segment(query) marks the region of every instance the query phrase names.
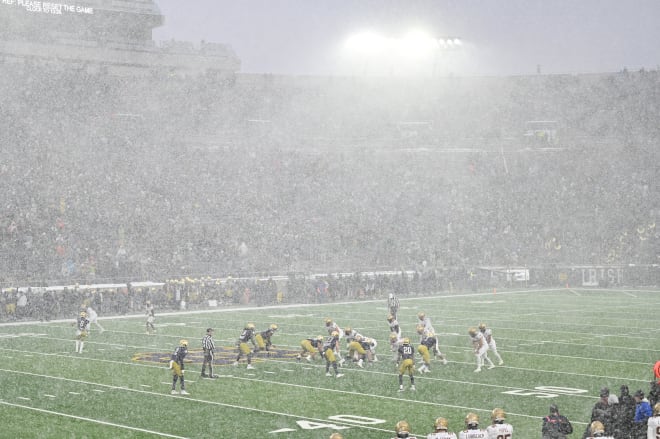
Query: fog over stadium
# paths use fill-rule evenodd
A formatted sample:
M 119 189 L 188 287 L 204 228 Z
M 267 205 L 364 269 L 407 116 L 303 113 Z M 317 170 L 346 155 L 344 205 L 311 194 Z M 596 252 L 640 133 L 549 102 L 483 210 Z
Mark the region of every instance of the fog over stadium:
M 585 398 L 602 385 L 647 387 L 649 364 L 660 353 L 648 344 L 649 313 L 656 308 L 660 278 L 660 34 L 658 1 L 568 0 L 457 1 L 161 0 L 0 0 L 0 350 L 21 366 L 0 370 L 1 382 L 12 383 L 0 404 L 12 411 L 9 435 L 21 438 L 22 417 L 56 416 L 65 423 L 39 431 L 44 437 L 83 436 L 90 421 L 104 438 L 112 427 L 164 437 L 210 437 L 205 424 L 196 423 L 188 435 L 174 418 L 162 425 L 150 416 L 163 393 L 158 387 L 172 347 L 191 343 L 190 368 L 198 378 L 198 337 L 214 326 L 224 354 L 217 367 L 233 365 L 237 334 L 248 320 L 259 328 L 278 323 L 278 352 L 258 360 L 271 376 L 240 375 L 240 386 L 195 401 L 218 403 L 224 411 L 262 406 L 269 428 L 253 422 L 244 437 L 275 436 L 315 437 L 312 421 L 361 430 L 352 437 L 370 438 L 393 430 L 379 406 L 354 418 L 328 410 L 290 430 L 291 419 L 317 403 L 316 391 L 281 377 L 299 375 L 310 381 L 317 370 L 296 361 L 301 339 L 325 331 L 323 317 L 364 326 L 387 348 L 386 301 L 392 294 L 402 299 L 403 330 L 415 334 L 418 311 L 435 314 L 450 361 L 433 365 L 435 386 L 473 383 L 474 360 L 466 329 L 485 317 L 504 338 L 504 358 L 474 392 L 452 392 L 453 406 L 436 391 L 420 397 L 450 412 L 456 424 L 473 403 L 487 420 L 491 409 L 472 399 L 505 387 L 486 403 L 506 401 L 523 434 L 537 431 L 540 406 L 545 416 L 548 401 L 512 402 L 507 395 L 565 398 L 578 427 L 586 426 Z M 369 379 L 395 382 L 391 362 L 368 362 L 374 373 L 363 381 L 348 373 L 346 387 L 332 394 L 344 402 L 367 393 L 396 414 L 401 400 L 383 384 L 361 389 Z M 77 336 L 76 363 L 71 360 L 74 320 L 98 312 L 105 328 L 89 336 L 84 353 Z M 90 399 L 108 411 L 87 407 L 90 389 L 74 401 L 58 399 L 99 383 L 108 400 Z M 230 399 L 253 388 L 267 382 L 274 399 L 258 396 L 245 405 Z M 305 395 L 291 413 L 267 402 L 293 400 L 297 391 Z M 127 389 L 122 377 L 133 379 L 130 396 L 102 405 Z M 211 421 L 238 429 L 242 416 Z M 611 312 L 598 321 L 591 297 Z M 206 416 L 215 406 L 198 411 L 186 406 L 186 417 Z M 586 309 L 593 320 L 588 333 L 580 326 Z M 141 317 L 155 308 L 145 334 Z M 145 398 L 128 414 L 129 398 Z M 508 360 L 518 354 L 530 356 L 516 365 Z

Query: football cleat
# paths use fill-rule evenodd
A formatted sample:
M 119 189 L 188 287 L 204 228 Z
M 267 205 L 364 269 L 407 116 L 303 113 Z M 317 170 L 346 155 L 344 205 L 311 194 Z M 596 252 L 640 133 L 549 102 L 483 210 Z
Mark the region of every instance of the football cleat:
M 201 378 L 209 378 L 209 375 L 208 375 L 204 373 L 202 373 L 201 376 Z
M 442 361 L 443 365 L 447 365 L 448 364 L 448 360 L 445 358 L 443 358 Z
M 493 364 L 491 364 L 486 368 L 490 370 L 491 369 L 495 368 L 496 366 Z
M 235 361 L 231 364 L 234 366 L 238 366 L 239 364 L 239 362 L 237 361 Z
M 329 377 L 333 375 L 329 372 L 325 372 L 327 373 L 325 375 Z
M 182 389 L 180 393 L 182 394 L 180 395 L 189 395 L 189 393 L 185 390 Z
M 171 389 L 171 394 L 174 395 L 178 394 L 178 393 L 177 391 L 173 389 L 172 391 Z
M 476 369 L 475 368 L 474 372 L 477 373 L 481 372 L 481 368 L 480 367 Z
M 339 373 L 334 377 L 339 378 L 344 376 L 344 374 Z
M 357 364 L 358 366 L 358 367 L 362 368 L 364 367 L 363 365 L 363 361 L 364 360 L 360 359 Z
M 504 364 L 503 360 L 501 360 L 498 362 L 498 366 L 499 364 L 500 366 Z
M 247 367 L 247 369 L 255 369 L 254 366 L 253 366 L 250 364 L 248 364 Z
M 411 385 L 410 389 L 411 391 L 415 391 L 416 390 L 415 385 Z
M 397 391 L 402 392 L 403 392 L 404 388 L 403 390 L 403 386 L 399 386 L 399 390 Z
M 311 355 L 307 355 L 309 356 L 305 357 L 308 362 L 312 362 L 312 358 Z

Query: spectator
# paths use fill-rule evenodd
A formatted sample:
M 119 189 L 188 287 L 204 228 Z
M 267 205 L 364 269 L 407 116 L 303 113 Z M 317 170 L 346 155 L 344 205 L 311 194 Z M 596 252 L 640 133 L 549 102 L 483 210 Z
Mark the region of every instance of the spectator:
M 608 387 L 603 387 L 600 391 L 600 397 L 598 403 L 597 401 L 592 410 L 590 422 L 585 431 L 582 437 L 585 439 L 591 436 L 590 425 L 595 421 L 601 422 L 604 426 L 606 435 L 611 436 L 614 429 L 614 408 L 610 403 L 610 391 Z
M 634 439 L 646 439 L 647 425 L 648 420 L 653 414 L 652 409 L 642 390 L 637 390 L 634 395 L 634 399 L 636 404 L 634 421 L 633 436 Z
M 554 404 L 549 407 L 550 414 L 543 418 L 542 433 L 542 439 L 566 439 L 566 436 L 573 433 L 573 427 L 569 420 L 564 416 L 560 414 L 557 405 Z

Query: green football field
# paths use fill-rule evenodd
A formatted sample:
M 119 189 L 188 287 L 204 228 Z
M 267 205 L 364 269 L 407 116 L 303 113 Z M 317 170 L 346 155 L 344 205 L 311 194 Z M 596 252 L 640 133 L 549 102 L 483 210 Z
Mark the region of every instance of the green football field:
M 418 311 L 424 311 L 431 319 L 440 339 L 440 348 L 450 361 L 446 366 L 434 359 L 431 373 L 416 376 L 416 391 L 409 390 L 409 379 L 404 377 L 405 392 L 398 392 L 398 376 L 389 351 L 386 300 L 272 307 L 220 309 L 172 314 L 156 313 L 157 335 L 146 335 L 144 315 L 101 319 L 105 333 L 93 328 L 83 353 L 76 355 L 72 322 L 27 323 L 0 325 L 0 351 L 4 360 L 0 366 L 0 404 L 3 416 L 2 438 L 328 438 L 333 431 L 340 431 L 345 438 L 391 438 L 396 421 L 407 419 L 418 438 L 431 432 L 435 417 L 447 417 L 451 431 L 459 432 L 468 411 L 479 414 L 482 427 L 489 423 L 492 408 L 503 407 L 518 439 L 540 438 L 541 420 L 553 402 L 574 423 L 574 437 L 581 437 L 601 387 L 607 386 L 617 395 L 621 384 L 648 392 L 653 363 L 660 358 L 658 314 L 660 307 L 660 290 L 561 289 L 487 292 L 482 294 L 449 294 L 401 299 L 399 318 L 404 334 L 417 342 L 415 331 Z M 342 327 L 349 326 L 379 340 L 378 361 L 360 370 L 353 362 L 342 367 L 343 378 L 325 377 L 325 363 L 295 360 L 302 338 L 326 334 L 323 318 L 331 317 Z M 236 367 L 231 365 L 235 355 L 234 342 L 248 320 L 262 330 L 274 322 L 280 327 L 274 336 L 275 354 L 272 358 L 257 357 L 254 370 L 247 370 L 244 360 Z M 474 374 L 475 364 L 466 328 L 485 322 L 492 330 L 505 365 Z M 169 355 L 183 337 L 191 342 L 185 376 L 189 395 L 171 395 L 171 371 L 166 368 Z M 207 327 L 214 327 L 218 354 L 215 380 L 200 380 L 200 341 Z

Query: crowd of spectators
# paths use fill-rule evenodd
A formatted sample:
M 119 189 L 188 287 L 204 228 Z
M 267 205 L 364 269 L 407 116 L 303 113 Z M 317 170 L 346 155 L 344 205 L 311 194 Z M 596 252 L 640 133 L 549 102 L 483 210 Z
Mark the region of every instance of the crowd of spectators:
M 164 279 L 236 273 L 279 273 L 414 268 L 424 263 L 432 267 L 527 266 L 554 264 L 657 264 L 658 252 L 658 112 L 654 99 L 660 92 L 659 72 L 620 73 L 591 76 L 539 76 L 524 78 L 454 78 L 406 82 L 393 78 L 370 85 L 351 78 L 313 79 L 240 75 L 231 83 L 173 76 L 160 72 L 137 78 L 115 76 L 81 66 L 45 65 L 4 60 L 0 62 L 0 92 L 9 104 L 2 107 L 0 187 L 3 203 L 0 219 L 0 283 L 4 287 Z M 531 143 L 522 135 L 526 118 L 555 118 L 558 131 L 556 143 Z M 399 120 L 431 120 L 431 131 L 401 138 L 395 128 Z

